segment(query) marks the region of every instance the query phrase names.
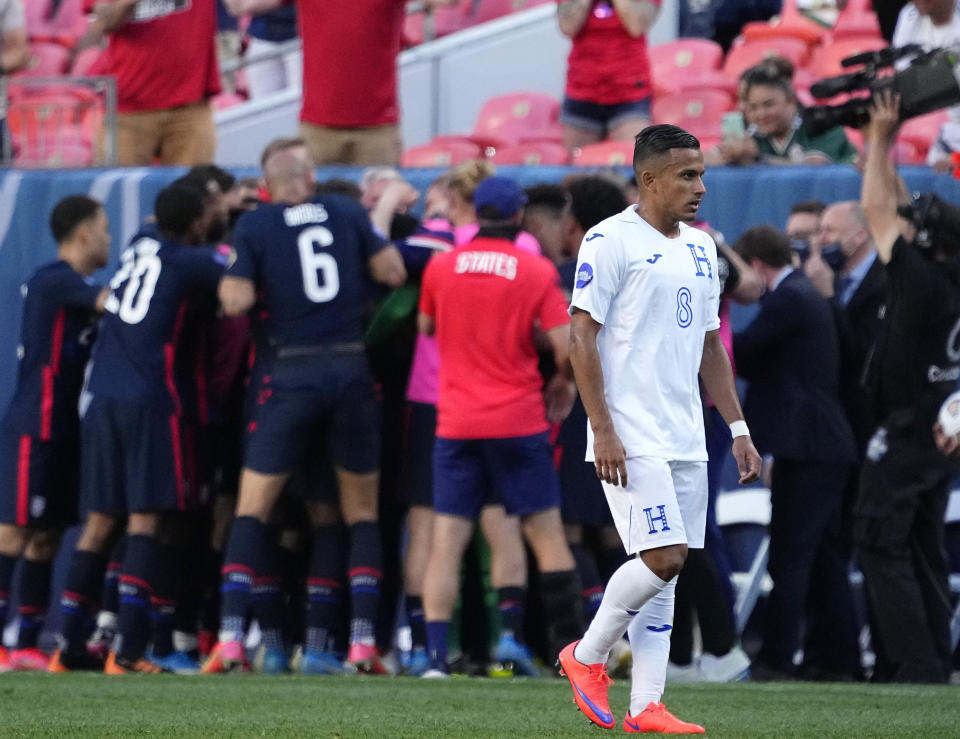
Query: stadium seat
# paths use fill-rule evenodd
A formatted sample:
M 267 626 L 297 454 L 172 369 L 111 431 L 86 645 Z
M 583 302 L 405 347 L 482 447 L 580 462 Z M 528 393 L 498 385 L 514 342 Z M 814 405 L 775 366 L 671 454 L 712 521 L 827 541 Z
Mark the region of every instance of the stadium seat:
M 433 10 L 429 19 L 424 11 L 409 13 L 405 16 L 402 34 L 402 40 L 405 47 L 416 46 L 427 40 L 428 25 L 432 24 L 432 35 L 429 40 L 441 38 L 466 27 L 467 21 L 466 9 L 473 0 L 467 0 L 457 5 L 437 7 Z
M 494 20 L 519 11 L 525 10 L 538 4 L 542 4 L 543 0 L 477 0 L 473 12 L 468 14 L 469 24 L 473 25 Z
M 721 65 L 723 58 L 723 51 L 721 46 L 712 40 L 695 38 L 687 38 L 653 46 L 648 50 L 655 91 L 670 93 L 694 86 L 705 77 L 715 76 Z
M 87 27 L 87 20 L 83 6 L 83 0 L 61 0 L 53 17 L 48 16 L 53 4 L 54 0 L 29 0 L 23 3 L 24 8 L 27 34 L 31 39 L 42 37 L 64 36 L 69 38 L 71 43 L 83 35 Z
M 733 582 L 737 592 L 734 610 L 737 633 L 742 634 L 760 595 L 769 591 L 771 583 L 767 574 L 770 541 L 769 528 L 771 509 L 770 491 L 765 488 L 754 487 L 745 489 L 721 492 L 717 499 L 716 512 L 718 524 L 722 530 L 733 570 Z
M 735 82 L 744 70 L 761 62 L 765 59 L 772 56 L 780 56 L 785 58 L 793 64 L 795 68 L 801 67 L 806 63 L 809 53 L 809 47 L 801 40 L 790 37 L 772 37 L 748 42 L 731 47 L 724 61 L 723 72 L 731 80 Z
M 452 141 L 450 142 L 436 142 L 408 149 L 402 154 L 401 163 L 403 167 L 419 168 L 424 167 L 447 167 L 473 159 L 483 158 L 483 153 L 477 145 L 467 141 Z
M 818 51 L 811 66 L 815 74 L 820 78 L 830 77 L 854 71 L 863 67 L 845 67 L 841 66 L 841 60 L 850 56 L 864 52 L 886 48 L 888 45 L 885 39 L 868 37 L 850 38 L 837 41 L 826 46 Z
M 670 123 L 681 127 L 698 137 L 716 138 L 722 135 L 721 124 L 723 114 L 735 109 L 734 101 L 725 93 L 719 91 L 701 90 L 682 92 L 672 96 L 659 97 L 653 101 L 652 112 L 653 123 Z
M 12 138 L 35 166 L 42 164 L 50 157 L 45 152 L 61 140 L 75 150 L 82 145 L 91 149 L 102 124 L 104 114 L 103 103 L 96 93 L 86 87 L 65 85 L 60 87 L 32 90 L 27 86 L 11 85 L 10 89 L 15 91 L 10 98 L 7 120 Z M 76 155 L 69 155 L 70 163 L 77 164 Z
M 494 97 L 486 101 L 479 112 L 471 136 L 485 136 L 512 142 L 517 142 L 524 138 L 534 138 L 537 133 L 554 130 L 559 117 L 560 103 L 550 95 L 538 92 L 521 92 Z
M 224 110 L 235 106 L 241 104 L 246 101 L 245 98 L 235 93 L 222 92 L 212 98 L 211 101 L 214 110 Z
M 572 164 L 580 166 L 631 166 L 634 148 L 634 141 L 619 141 L 609 140 L 584 146 L 581 150 L 574 152 Z
M 63 75 L 68 71 L 69 53 L 68 47 L 58 43 L 39 41 L 33 41 L 29 44 L 32 58 L 28 67 L 16 76 L 21 77 L 46 77 Z
M 826 32 L 825 28 L 801 13 L 797 6 L 796 0 L 784 0 L 783 6 L 780 13 L 769 21 L 759 21 L 746 23 L 741 32 L 742 37 L 747 41 L 766 40 L 773 38 L 791 38 L 799 40 L 810 46 L 819 43 Z
M 890 159 L 897 165 L 920 165 L 925 164 L 926 150 L 916 144 L 911 140 L 898 137 L 891 150 Z M 852 144 L 863 154 L 864 148 L 863 134 L 858 129 L 845 128 L 845 133 Z
M 944 110 L 909 119 L 902 124 L 898 133 L 898 138 L 910 142 L 920 150 L 924 157 L 931 146 L 939 136 L 942 125 L 948 120 L 947 111 Z
M 871 37 L 881 38 L 882 36 L 877 16 L 873 10 L 871 0 L 849 0 L 839 13 L 836 21 L 829 33 L 831 40 L 839 40 L 854 37 L 860 38 Z
M 92 165 L 94 158 L 92 142 L 86 140 L 81 132 L 70 128 L 64 128 L 51 135 L 42 138 L 16 142 L 13 166 L 22 167 L 87 167 Z
M 483 157 L 492 157 L 495 151 L 502 148 L 514 145 L 519 142 L 516 141 L 489 136 L 465 134 L 466 135 L 440 135 L 436 136 L 431 140 L 430 144 L 435 144 L 444 145 L 452 143 L 466 143 L 478 147 Z
M 492 157 L 494 163 L 500 165 L 567 165 L 570 160 L 570 153 L 562 144 L 546 141 L 532 141 L 497 149 Z

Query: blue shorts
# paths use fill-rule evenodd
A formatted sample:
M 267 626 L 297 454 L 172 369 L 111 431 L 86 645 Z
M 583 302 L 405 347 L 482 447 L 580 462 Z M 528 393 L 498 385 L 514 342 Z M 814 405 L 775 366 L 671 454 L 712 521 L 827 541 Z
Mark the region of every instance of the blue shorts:
M 651 118 L 651 97 L 637 101 L 612 104 L 593 103 L 564 97 L 559 118 L 560 123 L 604 136 L 608 135 L 610 131 L 629 121 L 643 118 L 649 122 Z
M 410 506 L 418 506 L 433 507 L 433 456 L 437 418 L 436 406 L 428 403 L 408 402 L 409 418 L 407 428 L 407 445 L 404 457 L 404 495 L 406 503 Z
M 262 474 L 292 473 L 307 455 L 328 456 L 333 465 L 357 474 L 365 474 L 378 470 L 380 455 L 380 407 L 365 354 L 277 359 L 259 382 L 253 415 L 246 432 L 244 466 Z
M 475 519 L 482 507 L 493 502 L 500 502 L 510 515 L 524 516 L 560 506 L 559 487 L 553 465 L 548 433 L 544 432 L 530 436 L 490 439 L 471 439 L 465 440 L 437 437 L 434 446 L 433 468 L 434 480 L 433 504 L 435 512 Z M 491 501 L 487 492 L 495 486 L 500 500 Z
M 188 510 L 194 507 L 196 491 L 191 486 L 190 463 L 185 447 L 185 424 L 181 418 L 157 408 L 95 395 L 81 421 L 81 499 L 83 512 L 95 512 L 117 517 L 131 513 Z
M 29 435 L 4 432 L 0 437 L 0 523 L 41 530 L 67 527 L 76 521 L 79 474 L 79 444 L 76 438 L 43 441 Z
M 597 476 L 594 463 L 584 461 L 584 454 L 582 449 L 563 448 L 558 473 L 562 495 L 561 514 L 564 523 L 575 524 L 599 528 L 614 525 L 600 479 Z

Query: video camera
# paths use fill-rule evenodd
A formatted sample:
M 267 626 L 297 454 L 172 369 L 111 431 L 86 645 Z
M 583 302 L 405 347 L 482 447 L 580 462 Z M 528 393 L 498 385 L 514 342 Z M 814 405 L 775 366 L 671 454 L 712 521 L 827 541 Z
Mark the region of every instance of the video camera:
M 954 257 L 960 249 L 960 209 L 945 201 L 931 191 L 922 193 L 913 193 L 909 204 L 898 207 L 898 215 L 912 222 L 916 230 L 916 236 L 912 244 L 929 253 L 935 247 L 947 256 Z
M 904 120 L 960 103 L 960 87 L 957 75 L 960 58 L 953 49 L 938 49 L 925 53 L 919 45 L 910 44 L 899 48 L 891 47 L 850 56 L 840 62 L 845 67 L 864 65 L 862 70 L 822 80 L 811 86 L 810 91 L 814 97 L 824 99 L 848 92 L 867 91 L 868 95 L 854 98 L 837 105 L 810 106 L 802 111 L 803 120 L 815 135 L 838 125 L 859 128 L 869 122 L 871 101 L 874 94 L 890 90 L 900 95 L 900 121 Z M 914 57 L 906 68 L 891 74 L 886 74 L 898 60 Z

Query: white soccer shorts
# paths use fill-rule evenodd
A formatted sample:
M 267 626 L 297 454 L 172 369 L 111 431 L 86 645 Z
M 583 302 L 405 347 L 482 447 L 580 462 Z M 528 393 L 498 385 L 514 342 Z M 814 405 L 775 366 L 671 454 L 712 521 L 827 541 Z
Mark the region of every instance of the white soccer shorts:
M 650 457 L 633 457 L 626 460 L 628 483 L 626 488 L 602 482 L 602 486 L 615 524 L 627 553 L 632 555 L 645 550 L 676 544 L 686 544 L 691 548 L 703 548 L 708 499 L 707 484 L 707 462 L 673 461 Z

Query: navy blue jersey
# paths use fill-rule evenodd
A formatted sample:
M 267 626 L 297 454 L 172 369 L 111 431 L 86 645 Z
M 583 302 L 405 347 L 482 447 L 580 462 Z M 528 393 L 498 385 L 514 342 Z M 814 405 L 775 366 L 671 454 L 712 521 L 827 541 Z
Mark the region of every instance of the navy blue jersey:
M 95 304 L 101 288 L 80 275 L 66 261 L 59 261 L 40 267 L 21 289 L 24 300 L 20 342 L 17 387 L 3 422 L 8 431 L 35 436 L 43 441 L 76 435 L 78 424 L 77 405 L 85 367 L 96 330 Z
M 367 286 L 367 261 L 386 244 L 374 232 L 366 212 L 357 202 L 345 196 L 322 195 L 305 204 L 294 206 L 279 204 L 265 205 L 240 217 L 234 234 L 235 262 L 228 270 L 227 275 L 253 280 L 262 293 L 267 315 L 267 334 L 275 346 L 306 346 L 361 341 Z
M 164 408 L 167 412 L 182 413 L 183 407 L 177 373 L 177 359 L 181 349 L 189 307 L 193 301 L 214 293 L 229 257 L 223 250 L 206 247 L 185 247 L 175 242 L 144 235 L 134 240 L 121 256 L 121 265 L 109 284 L 112 290 L 94 350 L 88 388 L 94 396 L 103 396 Z

